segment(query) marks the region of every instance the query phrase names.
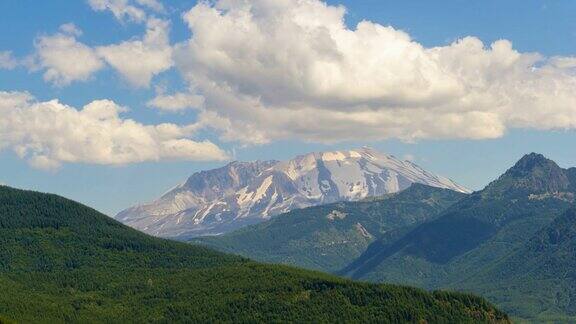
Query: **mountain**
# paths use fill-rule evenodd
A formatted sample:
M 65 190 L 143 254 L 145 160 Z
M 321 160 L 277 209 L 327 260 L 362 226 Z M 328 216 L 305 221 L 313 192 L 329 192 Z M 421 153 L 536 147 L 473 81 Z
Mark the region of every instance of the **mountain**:
M 259 264 L 240 257 L 226 255 L 197 246 L 154 238 L 127 227 L 89 208 L 57 196 L 0 187 L 0 318 L 2 322 L 47 323 L 138 322 L 258 322 L 408 322 L 509 323 L 508 317 L 481 298 L 466 294 L 443 292 L 431 292 L 398 286 L 357 283 L 323 274 L 282 266 Z
M 192 241 L 223 251 L 238 254 L 263 262 L 289 264 L 312 269 L 331 272 L 339 270 L 360 256 L 373 241 L 384 236 L 388 237 L 397 235 L 432 218 L 441 211 L 467 195 L 447 189 L 437 188 L 415 183 L 409 188 L 397 193 L 356 202 L 342 202 L 300 209 L 275 217 L 268 221 L 220 236 L 197 238 Z
M 450 189 L 461 192 L 470 192 L 450 180 L 430 173 L 408 161 L 401 161 L 393 156 L 380 153 L 368 148 L 363 148 L 357 150 L 315 153 L 299 156 L 292 160 L 282 161 L 233 162 L 222 168 L 195 173 L 185 182 L 151 203 L 130 208 L 119 213 L 115 218 L 132 227 L 155 236 L 185 239 L 191 237 L 226 233 L 244 226 L 259 223 L 276 215 L 296 209 L 342 201 L 353 201 L 400 191 L 407 188 L 413 183 L 420 183 L 436 187 Z
M 436 218 L 421 224 L 394 240 L 378 239 L 357 259 L 340 272 L 354 278 L 379 282 L 391 282 L 414 285 L 432 289 L 449 287 L 484 294 L 512 314 L 520 317 L 539 321 L 549 319 L 551 315 L 563 316 L 570 315 L 562 305 L 566 300 L 566 295 L 551 298 L 550 293 L 561 288 L 553 282 L 566 277 L 565 268 L 552 268 L 548 262 L 541 265 L 548 270 L 548 281 L 540 281 L 529 288 L 521 288 L 531 283 L 525 279 L 538 261 L 553 257 L 545 250 L 539 250 L 542 254 L 537 258 L 526 251 L 518 252 L 533 238 L 537 242 L 542 240 L 537 238 L 549 226 L 564 231 L 557 226 L 567 226 L 559 217 L 573 206 L 576 192 L 576 169 L 562 169 L 557 164 L 541 155 L 533 153 L 525 156 L 504 174 L 481 191 L 474 193 L 454 204 Z M 528 257 L 532 260 L 519 267 L 517 261 L 503 262 Z M 502 273 L 507 273 L 500 282 L 495 280 Z M 572 287 L 572 283 L 563 288 Z
M 576 210 L 572 208 L 557 218 L 549 225 L 532 236 L 525 244 L 514 250 L 511 254 L 489 267 L 484 268 L 478 273 L 459 282 L 455 282 L 450 285 L 456 286 L 479 292 L 505 307 L 524 314 L 538 314 L 532 318 L 544 321 L 573 322 L 576 318 Z

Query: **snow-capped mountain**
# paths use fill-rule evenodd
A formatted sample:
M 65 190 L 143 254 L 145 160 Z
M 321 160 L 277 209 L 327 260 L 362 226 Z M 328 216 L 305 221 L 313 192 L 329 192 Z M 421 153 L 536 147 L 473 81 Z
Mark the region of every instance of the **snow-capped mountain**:
M 411 162 L 399 160 L 393 156 L 380 153 L 369 148 L 363 148 L 359 150 L 312 153 L 303 155 L 287 161 L 233 162 L 222 168 L 195 173 L 187 181 L 168 192 L 160 198 L 150 203 L 133 207 L 119 213 L 115 218 L 128 225 L 152 235 L 164 237 L 189 237 L 220 234 L 268 219 L 273 216 L 295 209 L 340 201 L 359 200 L 368 197 L 397 192 L 409 187 L 413 182 L 463 192 L 470 191 L 446 178 L 429 173 Z

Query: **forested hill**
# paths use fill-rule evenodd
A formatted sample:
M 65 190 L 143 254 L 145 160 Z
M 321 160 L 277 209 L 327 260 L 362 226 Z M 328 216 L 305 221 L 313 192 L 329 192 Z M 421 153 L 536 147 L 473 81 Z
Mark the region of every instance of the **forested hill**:
M 419 225 L 393 241 L 380 239 L 371 244 L 365 253 L 343 271 L 355 279 L 379 282 L 389 282 L 418 286 L 430 289 L 448 288 L 477 293 L 488 298 L 513 316 L 536 323 L 561 322 L 575 322 L 576 318 L 575 252 L 576 242 L 576 215 L 572 210 L 576 202 L 576 168 L 565 169 L 540 154 L 532 153 L 526 155 L 497 179 L 481 190 L 470 195 L 451 206 L 434 219 Z
M 198 238 L 191 241 L 225 252 L 242 255 L 258 261 L 293 265 L 310 269 L 334 273 L 342 269 L 362 255 L 369 245 L 384 236 L 389 237 L 398 236 L 416 226 L 434 218 L 437 214 L 468 195 L 459 192 L 413 183 L 409 188 L 397 193 L 361 201 L 336 203 L 296 210 L 273 218 L 266 222 L 252 226 L 224 235 Z
M 57 196 L 0 187 L 0 321 L 35 322 L 284 322 L 292 321 L 319 322 L 479 322 L 508 323 L 508 317 L 481 298 L 464 294 L 441 292 L 430 293 L 417 289 L 395 286 L 357 283 L 323 274 L 281 266 L 263 265 L 242 258 L 225 255 L 200 247 L 153 238 L 129 228 L 89 208 Z

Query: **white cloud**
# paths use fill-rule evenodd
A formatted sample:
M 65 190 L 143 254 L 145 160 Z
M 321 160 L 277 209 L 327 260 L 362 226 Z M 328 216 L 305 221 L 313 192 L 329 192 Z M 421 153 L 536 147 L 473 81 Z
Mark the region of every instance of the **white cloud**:
M 10 51 L 0 51 L 0 69 L 5 69 L 10 70 L 16 68 L 19 64 L 18 60 L 15 59 Z
M 238 1 L 220 0 L 213 2 L 202 1 L 183 16 L 192 33 L 190 40 L 177 46 L 174 57 L 177 67 L 192 88 L 205 99 L 199 125 L 220 131 L 223 139 L 251 143 L 263 143 L 278 139 L 289 138 L 326 142 L 356 139 L 376 140 L 394 137 L 409 141 L 427 138 L 459 138 L 480 139 L 501 137 L 509 128 L 522 127 L 544 129 L 576 128 L 576 76 L 573 59 L 563 58 L 546 59 L 537 54 L 516 52 L 509 41 L 501 40 L 487 46 L 475 37 L 467 37 L 446 46 L 427 48 L 415 41 L 405 32 L 364 20 L 351 30 L 344 23 L 345 8 L 332 6 L 317 0 L 264 0 Z
M 96 49 L 99 55 L 113 67 L 132 85 L 138 87 L 148 87 L 153 76 L 171 68 L 173 64 L 172 57 L 172 49 L 169 43 L 169 22 L 162 20 L 153 18 L 147 21 L 147 30 L 145 35 L 142 40 L 136 40 L 123 42 L 119 44 L 101 47 Z
M 576 69 L 576 57 L 554 57 L 550 60 L 552 65 L 558 68 L 565 69 Z
M 204 100 L 202 96 L 186 93 L 176 93 L 171 95 L 159 94 L 154 98 L 146 103 L 148 107 L 156 108 L 163 111 L 172 112 L 179 112 L 200 107 L 203 105 Z
M 157 0 L 136 0 L 136 2 L 140 5 L 151 9 L 159 13 L 163 13 L 165 12 L 165 8 L 162 3 Z
M 189 139 L 194 128 L 177 126 L 173 124 L 144 125 L 130 119 L 122 119 L 119 114 L 125 110 L 112 101 L 106 100 L 93 101 L 79 110 L 56 101 L 37 102 L 30 94 L 19 92 L 0 92 L 0 149 L 12 149 L 22 158 L 26 159 L 33 167 L 48 169 L 58 168 L 62 163 L 87 163 L 111 165 L 118 165 L 148 161 L 173 160 L 189 160 L 193 161 L 222 160 L 227 158 L 226 153 L 209 141 L 196 141 Z
M 76 35 L 82 32 L 72 24 L 67 24 L 60 27 L 62 32 L 52 35 L 39 37 L 35 42 L 36 53 L 34 63 L 28 65 L 32 70 L 39 69 L 45 70 L 44 75 L 45 80 L 59 86 L 64 86 L 69 84 L 74 81 L 87 81 L 92 74 L 104 67 L 103 63 L 94 50 L 76 40 Z
M 133 87 L 148 87 L 153 77 L 158 74 L 171 68 L 173 64 L 172 57 L 172 49 L 169 42 L 169 22 L 151 17 L 147 22 L 147 28 L 144 37 L 140 40 L 133 40 L 111 45 L 92 48 L 78 41 L 76 37 L 81 35 L 82 31 L 72 23 L 62 25 L 59 32 L 53 35 L 45 35 L 37 38 L 35 42 L 36 53 L 25 64 L 32 71 L 43 70 L 45 80 L 59 86 L 65 86 L 75 81 L 86 81 L 96 72 L 105 67 L 106 62 L 125 78 Z M 9 53 L 5 54 L 0 53 L 0 64 L 5 61 L 7 67 L 12 67 L 14 63 Z
M 144 10 L 135 6 L 131 5 L 128 0 L 88 0 L 89 4 L 93 10 L 100 11 L 110 10 L 117 20 L 123 21 L 144 22 L 146 19 L 146 14 Z
M 92 9 L 96 11 L 104 11 L 109 10 L 119 21 L 124 22 L 129 21 L 139 23 L 146 22 L 149 18 L 145 9 L 149 9 L 159 14 L 165 14 L 166 10 L 163 4 L 157 0 L 135 0 L 135 4 L 132 0 L 87 0 Z
M 82 30 L 81 30 L 73 23 L 68 23 L 61 25 L 59 28 L 63 33 L 74 36 L 79 37 L 83 34 Z

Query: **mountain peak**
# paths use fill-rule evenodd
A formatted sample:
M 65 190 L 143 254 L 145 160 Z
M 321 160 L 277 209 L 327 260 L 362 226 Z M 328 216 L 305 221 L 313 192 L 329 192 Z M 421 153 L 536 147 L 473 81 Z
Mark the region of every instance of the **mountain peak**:
M 521 191 L 530 193 L 547 192 L 557 192 L 565 190 L 571 185 L 566 171 L 560 167 L 553 161 L 538 153 L 530 153 L 522 157 L 519 161 L 497 180 L 492 183 L 487 187 L 487 191 L 504 193 L 504 191 L 513 192 Z
M 543 155 L 538 153 L 534 153 L 526 154 L 508 171 L 524 173 L 527 172 L 532 172 L 535 170 L 543 168 L 548 169 L 559 169 L 560 167 L 553 161 L 547 158 Z
M 567 178 L 563 169 L 558 166 L 555 162 L 538 153 L 531 153 L 524 156 L 511 168 L 506 173 L 506 174 L 515 178 L 537 178 L 543 181 L 567 181 Z

